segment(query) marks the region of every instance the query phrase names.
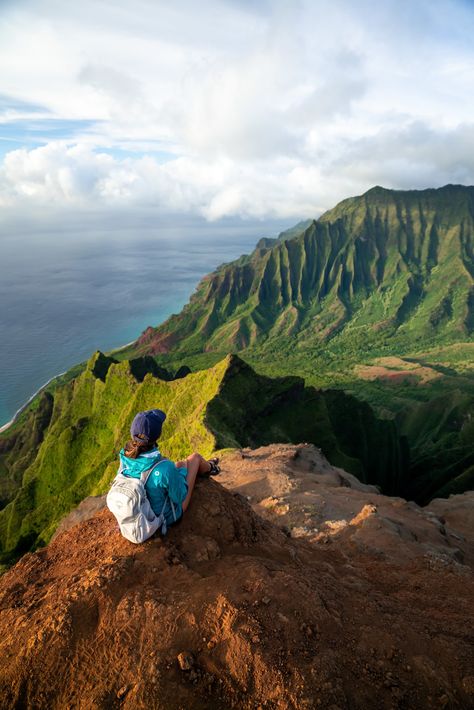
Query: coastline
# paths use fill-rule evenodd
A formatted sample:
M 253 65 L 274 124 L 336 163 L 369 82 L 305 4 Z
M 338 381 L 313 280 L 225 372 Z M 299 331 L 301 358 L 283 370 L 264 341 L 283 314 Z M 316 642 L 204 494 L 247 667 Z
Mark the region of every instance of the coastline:
M 113 353 L 119 352 L 132 345 L 136 342 L 137 338 L 123 345 L 113 349 L 107 352 L 109 352 L 113 357 Z
M 33 400 L 36 396 L 42 392 L 53 380 L 67 373 L 65 371 L 53 376 L 49 379 L 36 391 L 29 398 L 15 413 L 11 420 L 5 424 L 0 427 L 0 433 L 2 433 L 12 426 L 15 423 L 19 416 Z
M 41 393 L 53 380 L 64 375 L 68 371 L 64 371 L 50 378 L 33 393 L 23 405 L 16 411 L 11 420 L 0 426 L 0 434 L 8 430 L 17 420 L 20 415 L 27 407 L 37 395 Z M 118 352 L 132 345 L 137 340 L 133 340 L 110 351 L 111 354 Z
M 146 235 L 146 243 L 153 247 L 149 249 L 151 274 L 153 278 L 153 266 L 158 272 L 164 261 L 172 267 L 169 277 L 160 280 L 156 285 L 156 297 L 160 306 L 159 317 L 153 316 L 151 320 L 147 309 L 142 310 L 146 314 L 143 324 L 138 323 L 124 338 L 138 330 L 137 336 L 120 346 L 106 350 L 112 357 L 118 355 L 133 344 L 139 335 L 150 323 L 157 324 L 164 322 L 171 314 L 179 312 L 190 297 L 203 275 L 212 272 L 215 268 L 215 262 L 226 263 L 238 257 L 239 254 L 251 252 L 262 232 L 275 233 L 287 227 L 287 223 L 262 222 L 225 226 L 224 234 L 229 238 L 223 241 L 222 225 L 204 225 L 210 237 L 203 242 L 194 240 L 187 234 L 185 240 L 177 246 L 171 246 L 167 236 L 175 236 L 175 231 L 164 232 L 164 240 L 160 231 L 158 243 L 154 235 Z M 96 263 L 101 264 L 105 283 L 108 287 L 103 296 L 103 301 L 94 309 L 106 319 L 109 309 L 107 303 L 115 294 L 117 283 L 117 273 L 105 258 L 110 251 L 104 247 L 103 253 L 99 250 Z M 38 388 L 12 416 L 7 406 L 3 412 L 4 416 L 11 416 L 10 420 L 0 425 L 0 434 L 8 430 L 31 402 L 50 382 L 64 373 L 54 376 Z M 54 253 L 55 258 L 47 259 L 50 255 L 48 245 L 40 271 L 41 279 L 39 283 L 47 282 L 50 275 L 49 265 L 57 262 L 58 255 L 56 247 Z M 94 351 L 94 346 L 103 336 L 102 322 L 97 332 L 97 323 L 93 322 L 87 349 L 91 355 Z M 192 255 L 197 257 L 190 266 L 182 267 L 182 245 L 188 245 Z M 121 257 L 126 258 L 127 254 L 134 254 L 133 242 L 125 241 L 121 248 Z M 127 285 L 135 283 L 136 275 L 133 270 L 121 275 Z M 8 358 L 0 364 L 7 369 L 16 367 L 16 361 L 8 354 Z M 44 345 L 47 352 L 51 341 L 54 341 L 54 333 L 46 343 L 40 342 L 39 352 Z M 60 301 L 61 291 L 53 289 L 49 295 L 56 294 L 54 304 Z M 10 397 L 15 391 L 15 380 L 13 377 L 8 393 Z M 34 325 L 34 321 L 26 321 L 25 332 L 29 332 Z M 117 295 L 114 300 L 116 313 L 122 301 Z M 58 254 L 64 260 L 70 255 L 66 249 Z M 13 286 L 15 271 L 12 267 L 10 277 Z M 140 318 L 142 301 L 137 301 L 139 309 L 137 313 Z M 210 238 L 219 230 L 219 239 Z M 180 284 L 178 289 L 170 288 L 171 284 Z M 25 344 L 21 339 L 17 345 L 25 348 Z M 19 316 L 24 318 L 24 312 L 19 309 Z M 39 277 L 35 263 L 35 278 Z M 77 358 L 87 357 L 87 351 Z M 61 310 L 61 318 L 68 312 Z M 126 305 L 130 310 L 129 298 Z M 23 305 L 19 302 L 15 307 Z M 63 365 L 60 361 L 58 369 Z M 83 273 L 78 269 L 77 274 Z M 136 322 L 135 315 L 132 322 Z

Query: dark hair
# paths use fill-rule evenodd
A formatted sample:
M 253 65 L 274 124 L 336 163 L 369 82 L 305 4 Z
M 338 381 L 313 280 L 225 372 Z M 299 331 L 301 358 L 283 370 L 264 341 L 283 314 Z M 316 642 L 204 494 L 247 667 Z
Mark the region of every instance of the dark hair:
M 141 454 L 151 450 L 156 446 L 156 442 L 141 441 L 133 440 L 133 439 L 128 441 L 125 445 L 124 450 L 125 455 L 129 458 L 134 459 L 138 458 Z

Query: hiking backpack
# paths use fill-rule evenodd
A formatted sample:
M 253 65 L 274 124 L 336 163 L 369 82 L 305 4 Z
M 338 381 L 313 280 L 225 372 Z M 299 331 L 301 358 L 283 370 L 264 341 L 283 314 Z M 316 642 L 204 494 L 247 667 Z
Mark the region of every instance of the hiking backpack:
M 146 494 L 145 485 L 154 468 L 165 459 L 160 459 L 160 461 L 142 473 L 139 479 L 127 476 L 122 473 L 121 465 L 108 493 L 106 501 L 109 509 L 117 520 L 122 535 L 132 543 L 140 544 L 149 538 L 160 528 L 163 535 L 167 533 L 167 525 L 164 513 L 168 499 L 176 522 L 176 516 L 173 503 L 167 495 L 159 517 L 154 513 Z

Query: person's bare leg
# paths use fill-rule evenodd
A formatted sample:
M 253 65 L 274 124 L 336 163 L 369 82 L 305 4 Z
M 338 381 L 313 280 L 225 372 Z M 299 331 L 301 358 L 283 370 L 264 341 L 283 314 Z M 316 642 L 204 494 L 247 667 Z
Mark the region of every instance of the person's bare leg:
M 186 477 L 188 485 L 188 493 L 182 504 L 183 511 L 186 511 L 189 505 L 197 476 L 201 474 L 210 472 L 210 465 L 199 453 L 194 453 L 187 457 L 186 462 L 177 462 L 177 467 L 184 467 L 185 464 L 187 468 L 187 473 Z
M 197 460 L 199 463 L 199 467 L 198 474 L 202 474 L 209 473 L 211 469 L 211 466 L 208 460 L 204 459 L 200 454 L 195 452 L 187 457 L 187 459 L 175 462 L 175 466 L 178 468 L 186 468 L 190 460 Z

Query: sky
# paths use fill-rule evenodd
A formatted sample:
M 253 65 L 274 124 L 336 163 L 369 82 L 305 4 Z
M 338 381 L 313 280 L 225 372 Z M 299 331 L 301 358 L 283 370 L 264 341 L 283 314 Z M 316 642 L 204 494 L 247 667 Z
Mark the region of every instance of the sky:
M 474 184 L 474 0 L 235 0 L 81 0 L 80 4 L 57 0 L 0 0 L 0 220 L 15 215 L 33 219 L 56 213 L 182 215 L 213 221 L 224 218 L 263 219 L 313 218 L 347 196 L 360 194 L 376 184 L 401 189 L 436 187 L 448 183 Z

